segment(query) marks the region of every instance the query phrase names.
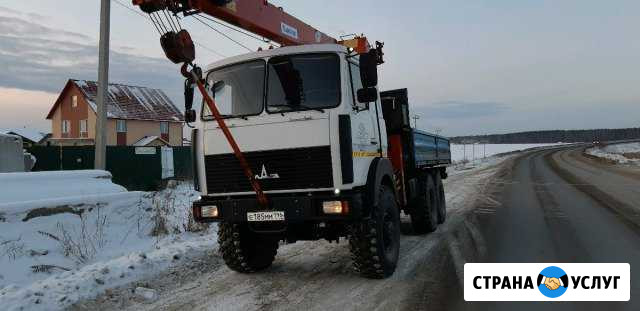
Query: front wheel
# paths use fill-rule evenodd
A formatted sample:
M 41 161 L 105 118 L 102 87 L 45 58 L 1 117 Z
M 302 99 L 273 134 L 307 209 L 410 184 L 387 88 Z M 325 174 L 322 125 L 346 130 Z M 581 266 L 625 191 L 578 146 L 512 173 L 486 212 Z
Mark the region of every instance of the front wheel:
M 392 188 L 386 185 L 382 185 L 378 194 L 379 196 L 378 205 L 373 207 L 371 213 L 371 217 L 353 225 L 349 236 L 349 242 L 355 269 L 362 275 L 368 278 L 381 279 L 392 275 L 396 268 L 399 256 L 400 240 L 400 220 L 399 211 Z
M 268 268 L 274 260 L 278 247 L 278 240 L 265 236 L 261 236 L 251 231 L 246 224 L 233 224 L 224 222 L 219 224 L 218 238 L 219 246 L 219 250 L 227 266 L 231 269 L 238 272 L 245 273 L 256 272 Z

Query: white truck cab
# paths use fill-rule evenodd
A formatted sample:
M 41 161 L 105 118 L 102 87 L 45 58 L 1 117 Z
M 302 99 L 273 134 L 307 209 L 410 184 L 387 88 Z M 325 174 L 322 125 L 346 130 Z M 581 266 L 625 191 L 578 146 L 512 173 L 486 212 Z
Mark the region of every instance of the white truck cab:
M 368 170 L 372 160 L 388 150 L 384 123 L 379 102 L 357 103 L 356 93 L 362 86 L 357 56 L 349 56 L 345 46 L 334 44 L 320 44 L 278 48 L 229 58 L 209 65 L 204 74 L 210 93 L 242 151 L 248 159 L 265 193 L 326 192 L 340 192 L 365 185 Z M 200 134 L 193 143 L 198 145 L 198 183 L 203 196 L 222 197 L 254 194 L 219 126 L 213 119 L 206 104 L 201 111 Z M 340 139 L 348 129 L 352 145 L 341 147 Z

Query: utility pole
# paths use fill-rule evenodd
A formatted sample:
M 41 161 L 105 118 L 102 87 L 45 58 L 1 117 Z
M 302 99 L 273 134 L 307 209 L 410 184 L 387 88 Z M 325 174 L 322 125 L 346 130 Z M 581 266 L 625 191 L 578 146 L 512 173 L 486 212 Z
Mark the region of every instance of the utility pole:
M 414 121 L 414 129 L 418 129 L 417 126 L 417 120 L 421 118 L 420 117 L 419 115 L 413 115 L 412 118 Z
M 96 128 L 95 151 L 95 169 L 102 170 L 106 170 L 106 134 L 107 112 L 108 98 L 107 100 L 108 82 L 109 60 L 110 19 L 110 0 L 101 0 L 100 25 L 99 57 L 98 80 L 97 105 L 97 119 Z

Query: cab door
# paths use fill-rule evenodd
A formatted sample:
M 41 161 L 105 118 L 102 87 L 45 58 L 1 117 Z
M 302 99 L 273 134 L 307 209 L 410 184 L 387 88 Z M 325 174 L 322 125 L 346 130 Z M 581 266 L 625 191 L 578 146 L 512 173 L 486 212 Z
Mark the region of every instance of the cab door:
M 380 152 L 381 144 L 377 130 L 377 117 L 375 112 L 376 106 L 376 102 L 366 103 L 360 103 L 357 99 L 357 91 L 363 87 L 360 77 L 360 70 L 355 57 L 348 61 L 353 109 L 351 116 L 352 144 L 354 172 L 367 172 L 369 165 L 374 158 L 380 156 Z M 361 174 L 357 173 L 354 177 L 354 185 L 361 185 L 366 183 L 366 174 Z

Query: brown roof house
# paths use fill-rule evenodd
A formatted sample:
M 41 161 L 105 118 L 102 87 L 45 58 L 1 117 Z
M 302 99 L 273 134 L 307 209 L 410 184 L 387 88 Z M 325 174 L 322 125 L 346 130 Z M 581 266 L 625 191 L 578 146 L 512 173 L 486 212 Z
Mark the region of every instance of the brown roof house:
M 182 146 L 184 116 L 161 90 L 144 87 L 115 84 L 109 84 L 108 92 L 107 123 L 107 145 L 150 146 L 164 145 L 175 146 Z M 97 83 L 92 81 L 75 80 L 71 79 L 67 83 L 47 116 L 52 122 L 52 136 L 49 140 L 56 144 L 67 145 L 93 145 L 95 141 Z

